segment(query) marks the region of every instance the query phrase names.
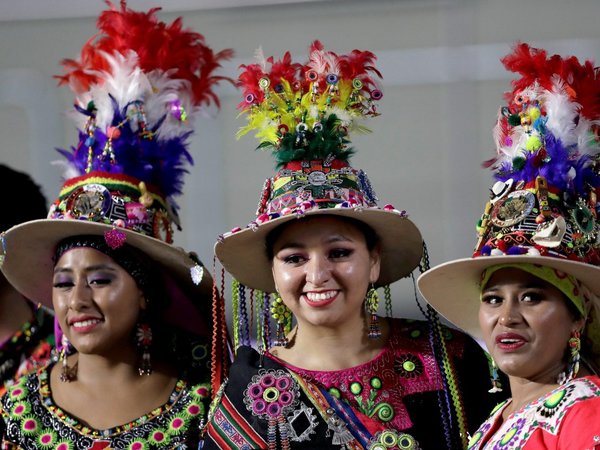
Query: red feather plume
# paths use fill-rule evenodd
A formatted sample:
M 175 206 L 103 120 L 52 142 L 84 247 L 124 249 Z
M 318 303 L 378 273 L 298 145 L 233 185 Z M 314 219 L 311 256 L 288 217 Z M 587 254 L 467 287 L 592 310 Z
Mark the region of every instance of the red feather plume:
M 225 77 L 210 75 L 220 65 L 221 61 L 231 58 L 233 51 L 228 49 L 215 53 L 206 45 L 201 34 L 183 29 L 181 17 L 169 25 L 158 20 L 155 14 L 161 8 L 154 8 L 145 13 L 128 9 L 125 0 L 120 3 L 121 8 L 117 9 L 110 0 L 105 0 L 110 9 L 101 13 L 96 24 L 100 32 L 86 43 L 82 49 L 79 61 L 68 59 L 61 62 L 67 73 L 57 77 L 60 84 L 69 84 L 76 93 L 83 93 L 100 80 L 95 72 L 111 70 L 102 53 L 112 54 L 119 53 L 125 55 L 130 49 L 138 54 L 140 68 L 146 73 L 156 69 L 164 71 L 173 70 L 173 78 L 189 80 L 195 105 L 215 103 L 219 104 L 218 98 L 211 89 L 219 81 L 233 81 Z
M 359 78 L 367 88 L 371 89 L 371 88 L 375 87 L 375 81 L 371 78 L 370 73 L 374 73 L 380 78 L 382 78 L 381 73 L 376 69 L 374 65 L 377 58 L 372 52 L 368 51 L 353 50 L 351 53 L 343 58 L 340 65 L 342 74 L 343 77 L 349 79 Z

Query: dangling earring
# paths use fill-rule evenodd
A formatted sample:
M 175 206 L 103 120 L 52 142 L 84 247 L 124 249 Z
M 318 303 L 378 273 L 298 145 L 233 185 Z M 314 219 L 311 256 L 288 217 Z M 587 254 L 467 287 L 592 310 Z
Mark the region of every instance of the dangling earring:
M 276 338 L 273 345 L 277 346 L 286 347 L 289 343 L 286 335 L 289 330 L 289 324 L 291 320 L 291 312 L 285 304 L 279 294 L 276 293 L 273 303 L 270 309 L 271 314 L 273 318 L 277 323 Z
M 60 360 L 62 365 L 59 380 L 66 383 L 76 380 L 77 366 L 77 362 L 71 369 L 68 365 L 67 355 L 69 355 L 70 347 L 70 343 L 66 335 L 62 334 L 61 343 L 62 348 L 60 354 Z
M 378 294 L 376 290 L 373 285 L 368 291 L 365 300 L 365 310 L 370 316 L 368 327 L 368 338 L 373 340 L 381 338 L 382 334 L 380 328 L 377 313 L 379 305 L 379 299 Z
M 152 330 L 149 324 L 145 322 L 138 322 L 136 333 L 136 341 L 138 348 L 140 348 L 142 352 L 142 357 L 138 371 L 140 376 L 146 375 L 150 375 L 152 371 L 150 349 L 152 342 Z
M 491 377 L 492 388 L 487 391 L 490 393 L 495 393 L 503 391 L 498 372 L 498 368 L 493 357 L 489 354 L 490 377 Z
M 568 349 L 570 354 L 569 359 L 566 370 L 560 373 L 557 380 L 560 385 L 565 384 L 569 382 L 576 377 L 579 370 L 580 362 L 581 338 L 580 340 L 581 334 L 579 330 L 576 330 L 572 332 L 568 342 Z

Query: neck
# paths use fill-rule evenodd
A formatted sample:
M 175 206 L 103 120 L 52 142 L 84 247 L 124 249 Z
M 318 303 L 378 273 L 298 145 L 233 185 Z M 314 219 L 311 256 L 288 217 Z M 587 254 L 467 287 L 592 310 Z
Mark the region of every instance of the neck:
M 0 289 L 0 343 L 4 342 L 22 328 L 22 326 L 33 318 L 32 311 L 23 296 L 4 280 Z
M 134 348 L 125 348 L 118 352 L 114 352 L 107 356 L 95 354 L 87 354 L 77 353 L 69 358 L 69 366 L 77 365 L 77 381 L 83 384 L 111 384 L 117 382 L 131 382 L 139 379 L 137 367 L 138 356 Z
M 559 386 L 556 380 L 557 376 L 551 377 L 544 380 L 538 380 L 514 377 L 509 376 L 509 380 L 512 398 L 512 402 L 507 409 L 506 414 L 507 415 L 520 410 L 528 404 L 550 392 Z
M 278 348 L 273 353 L 287 362 L 303 369 L 329 371 L 347 369 L 364 363 L 374 358 L 385 345 L 389 331 L 389 326 L 386 320 L 380 318 L 380 326 L 382 330 L 382 338 L 375 340 L 369 339 L 367 335 L 368 329 L 364 316 L 350 323 L 345 323 L 343 327 L 333 328 L 301 324 L 292 332 L 291 339 L 293 345 L 289 348 L 284 349 Z

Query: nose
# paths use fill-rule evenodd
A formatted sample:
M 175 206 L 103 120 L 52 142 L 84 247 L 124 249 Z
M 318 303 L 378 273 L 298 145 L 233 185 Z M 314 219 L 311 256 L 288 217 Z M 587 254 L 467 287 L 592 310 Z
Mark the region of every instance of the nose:
M 307 282 L 311 284 L 316 287 L 321 286 L 327 281 L 328 281 L 331 275 L 331 269 L 329 260 L 325 257 L 319 256 L 313 256 L 306 265 L 306 270 L 305 274 Z
M 90 303 L 92 296 L 92 290 L 86 280 L 81 280 L 76 283 L 70 291 L 69 304 L 70 309 L 75 310 L 80 310 Z
M 508 327 L 515 325 L 521 321 L 521 317 L 519 309 L 519 304 L 518 300 L 514 299 L 508 299 L 503 302 L 500 311 L 500 315 L 498 319 L 499 324 Z

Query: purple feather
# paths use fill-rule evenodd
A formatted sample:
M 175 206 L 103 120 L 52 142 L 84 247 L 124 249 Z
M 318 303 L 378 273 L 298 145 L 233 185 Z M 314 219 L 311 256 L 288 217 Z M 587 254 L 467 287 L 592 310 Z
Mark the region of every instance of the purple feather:
M 538 175 L 545 177 L 549 185 L 566 193 L 580 197 L 587 198 L 589 187 L 595 188 L 600 186 L 600 178 L 590 167 L 591 158 L 588 154 L 581 155 L 575 154 L 575 147 L 565 147 L 562 142 L 550 133 L 545 133 L 544 142 L 545 155 L 534 152 L 528 154 L 522 167 L 518 170 L 513 170 L 513 162 L 504 162 L 497 170 L 495 177 L 502 182 L 512 178 L 515 182 L 522 181 L 526 183 L 534 182 Z M 573 172 L 573 168 L 575 177 L 571 178 Z
M 94 141 L 92 146 L 93 158 L 91 170 L 127 174 L 158 188 L 166 198 L 182 194 L 184 174 L 188 173 L 186 166 L 193 165 L 193 158 L 186 148 L 191 131 L 170 139 L 157 139 L 156 131 L 164 119 L 164 117 L 149 129 L 151 137 L 143 137 L 137 128 L 133 132 L 130 121 L 127 117 L 127 108 L 119 109 L 113 100 L 114 115 L 112 122 L 113 127 L 122 124 L 119 128 L 120 136 L 112 140 L 111 146 L 115 157 L 115 163 L 112 163 L 110 157 L 100 158 L 108 141 L 107 135 L 99 128 L 94 131 Z M 79 145 L 68 150 L 57 149 L 81 175 L 86 173 L 89 149 L 86 143 L 88 135 L 79 129 Z

